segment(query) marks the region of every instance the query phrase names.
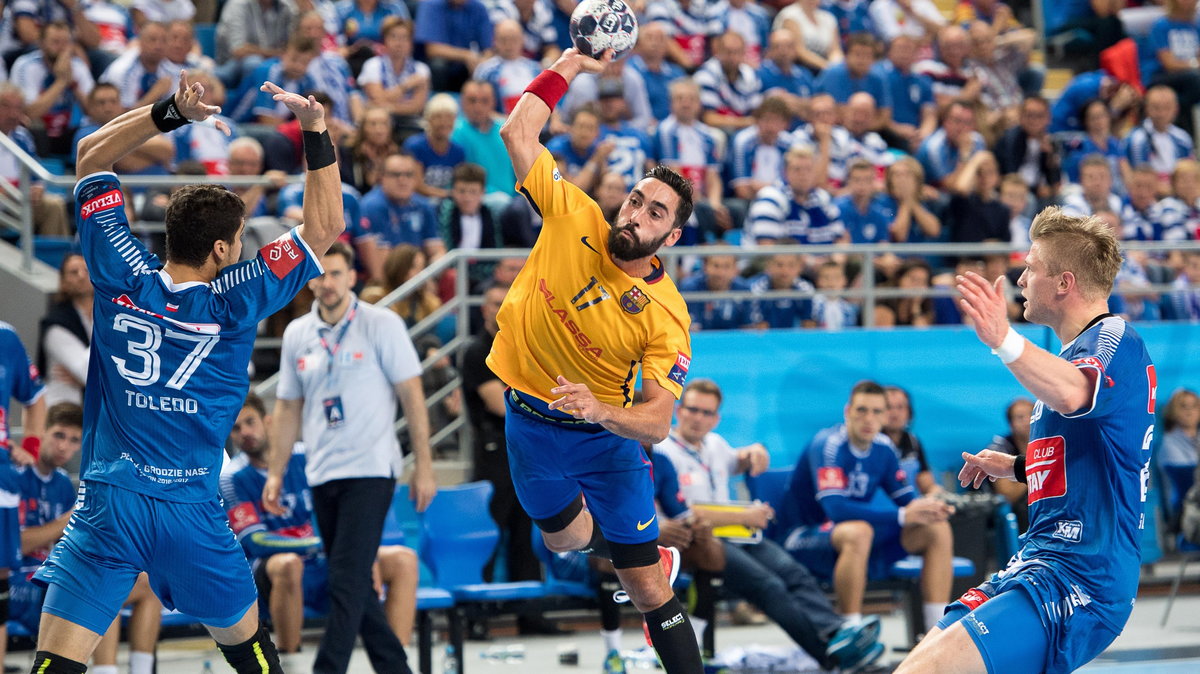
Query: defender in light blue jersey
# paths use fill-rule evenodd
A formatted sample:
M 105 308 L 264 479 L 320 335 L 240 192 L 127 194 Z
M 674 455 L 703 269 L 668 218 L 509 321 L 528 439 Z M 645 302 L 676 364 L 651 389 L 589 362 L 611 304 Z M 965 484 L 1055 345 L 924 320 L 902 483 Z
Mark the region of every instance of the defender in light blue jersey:
M 1070 672 L 1092 660 L 1120 634 L 1131 612 L 1138 586 L 1142 516 L 1148 481 L 1157 383 L 1154 366 L 1139 335 L 1124 320 L 1107 312 L 1108 298 L 1121 263 L 1119 246 L 1109 226 L 1098 218 L 1068 216 L 1055 206 L 1038 214 L 1029 230 L 1032 242 L 1019 283 L 1028 321 L 1051 327 L 1064 345 L 1057 356 L 1034 346 L 1008 326 L 1004 277 L 992 284 L 972 273 L 958 277 L 962 310 L 971 318 L 978 336 L 1038 400 L 1033 411 L 1029 444 L 1024 458 L 984 449 L 978 455 L 965 454 L 959 482 L 979 487 L 985 479 L 1017 479 L 1029 484 L 1029 526 L 1021 548 L 1006 568 L 950 605 L 937 629 L 924 639 L 897 672 Z
M 220 108 L 202 103 L 203 87 L 182 76 L 174 98 L 121 115 L 80 143 L 75 193 L 80 241 L 95 287 L 94 328 L 85 408 L 81 488 L 65 535 L 33 578 L 48 587 L 33 671 L 41 673 L 80 672 L 142 570 L 163 604 L 200 619 L 209 629 L 229 663 L 239 672 L 279 672 L 278 656 L 259 620 L 251 571 L 230 528 L 216 488 L 224 444 L 248 387 L 246 372 L 258 322 L 288 303 L 304 283 L 321 272 L 318 259 L 343 229 L 339 177 L 320 104 L 265 82 L 262 89 L 295 114 L 303 128 L 309 165 L 304 208 L 305 223 L 261 249 L 255 258 L 239 263 L 245 206 L 235 194 L 217 185 L 193 185 L 176 190 L 166 211 L 167 262 L 163 265 L 129 233 L 120 181 L 110 170 L 120 158 L 159 133 L 220 113 Z

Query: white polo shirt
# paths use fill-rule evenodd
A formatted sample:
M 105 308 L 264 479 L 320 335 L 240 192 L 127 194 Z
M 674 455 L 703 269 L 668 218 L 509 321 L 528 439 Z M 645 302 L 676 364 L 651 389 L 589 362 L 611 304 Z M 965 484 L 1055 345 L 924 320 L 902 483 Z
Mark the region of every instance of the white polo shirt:
M 670 459 L 677 472 L 681 491 L 687 503 L 704 502 L 722 503 L 730 501 L 729 483 L 731 475 L 736 469 L 738 459 L 735 451 L 723 437 L 714 432 L 709 432 L 703 439 L 699 448 L 688 446 L 673 429 L 666 440 L 653 446 L 654 451 L 662 453 Z
M 303 399 L 301 438 L 307 449 L 307 480 L 313 486 L 337 479 L 398 476 L 401 471 L 399 444 L 393 428 L 398 405 L 393 385 L 423 374 L 420 361 L 402 319 L 394 312 L 363 303 L 352 295 L 351 307 L 337 324 L 330 326 L 320 319 L 315 302 L 311 313 L 290 323 L 284 333 L 277 398 L 285 400 Z M 341 423 L 330 423 L 330 413 Z

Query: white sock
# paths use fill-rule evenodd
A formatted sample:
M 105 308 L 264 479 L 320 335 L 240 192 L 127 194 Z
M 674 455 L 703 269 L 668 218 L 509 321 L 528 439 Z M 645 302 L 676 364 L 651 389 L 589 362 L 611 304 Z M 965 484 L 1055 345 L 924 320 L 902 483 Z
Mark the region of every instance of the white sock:
M 698 646 L 703 647 L 703 637 L 709 621 L 691 615 L 690 620 L 696 636 Z
M 925 602 L 923 608 L 926 630 L 928 631 L 935 627 L 944 615 L 945 604 L 937 602 Z
M 601 635 L 605 645 L 605 653 L 615 650 L 620 652 L 621 644 L 622 630 L 620 628 L 611 631 L 601 630 Z
M 842 615 L 848 621 L 856 622 L 862 620 L 862 612 L 856 613 L 848 613 Z
M 118 667 L 115 665 L 94 665 L 88 669 L 93 674 L 118 674 Z
M 148 652 L 139 652 L 131 651 L 130 656 L 129 667 L 130 674 L 154 674 L 155 657 L 154 653 Z

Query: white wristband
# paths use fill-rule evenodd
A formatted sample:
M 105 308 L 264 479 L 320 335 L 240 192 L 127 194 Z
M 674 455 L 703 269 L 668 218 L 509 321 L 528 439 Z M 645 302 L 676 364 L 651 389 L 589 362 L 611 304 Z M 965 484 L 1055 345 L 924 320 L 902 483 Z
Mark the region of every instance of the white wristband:
M 897 519 L 899 527 L 904 527 L 906 522 L 906 507 L 900 507 L 897 512 Z
M 1010 364 L 1019 358 L 1024 351 L 1027 340 L 1017 332 L 1010 326 L 1008 331 L 999 347 L 991 350 L 994 355 L 998 356 L 1002 363 L 1006 365 Z

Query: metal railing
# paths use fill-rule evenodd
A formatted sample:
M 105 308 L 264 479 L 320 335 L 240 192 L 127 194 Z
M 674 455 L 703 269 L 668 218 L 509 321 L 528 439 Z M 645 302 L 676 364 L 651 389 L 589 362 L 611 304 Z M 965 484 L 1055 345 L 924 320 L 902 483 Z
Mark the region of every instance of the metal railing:
M 0 152 L 6 151 L 15 157 L 18 170 L 17 183 L 13 185 L 9 180 L 0 179 L 0 228 L 18 231 L 22 258 L 22 271 L 31 274 L 34 258 L 34 237 L 32 205 L 26 196 L 30 194 L 34 184 L 39 182 L 71 193 L 76 182 L 75 176 L 61 176 L 51 172 L 4 133 L 0 133 Z M 184 184 L 215 184 L 229 186 L 270 186 L 272 181 L 262 176 L 189 176 L 184 177 L 170 176 L 121 176 L 121 184 L 126 187 L 172 187 Z M 289 182 L 303 181 L 303 176 L 289 177 Z

